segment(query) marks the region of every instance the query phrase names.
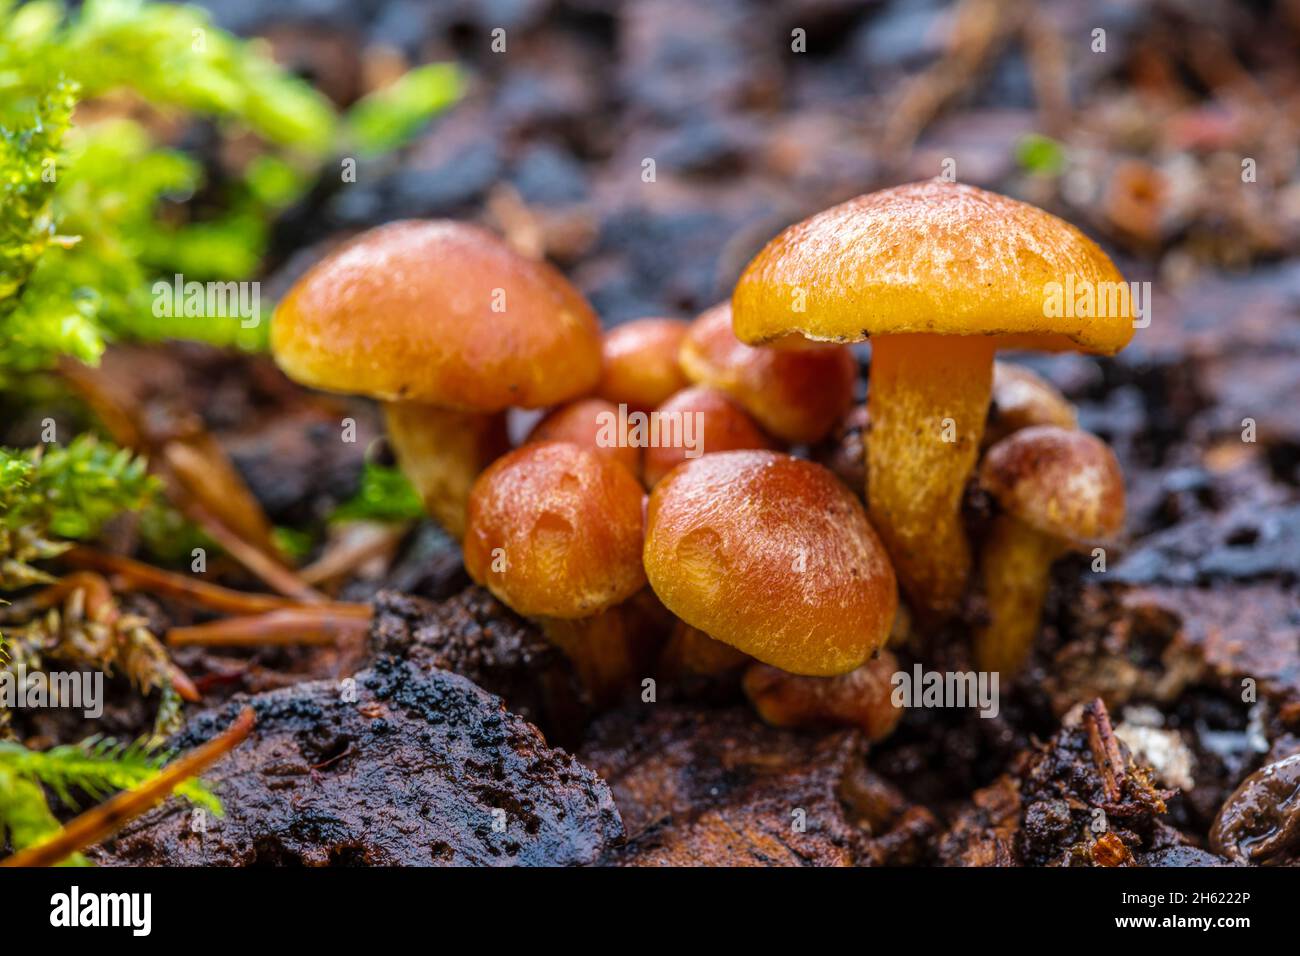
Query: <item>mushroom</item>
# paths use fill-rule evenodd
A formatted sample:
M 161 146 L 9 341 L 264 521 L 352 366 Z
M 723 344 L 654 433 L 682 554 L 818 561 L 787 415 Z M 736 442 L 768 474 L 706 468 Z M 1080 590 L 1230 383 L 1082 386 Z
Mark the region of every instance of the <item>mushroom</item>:
M 884 645 L 897 609 L 896 583 L 890 563 L 857 498 L 824 467 L 774 451 L 746 450 L 706 455 L 680 465 L 654 487 L 648 504 L 644 562 L 650 585 L 668 610 L 689 625 L 764 662 L 796 674 L 830 676 L 854 669 Z
M 705 454 L 744 449 L 770 449 L 775 445 L 743 409 L 719 390 L 704 386 L 694 386 L 677 392 L 653 412 L 663 421 L 672 416 L 681 416 L 683 434 L 688 427 L 697 447 L 689 448 L 683 443 L 646 447 L 643 457 L 643 473 L 646 486 L 651 488 L 679 463 Z M 687 416 L 698 416 L 689 420 L 693 423 L 686 426 Z
M 982 447 L 987 448 L 1018 430 L 1037 425 L 1053 425 L 1069 429 L 1077 428 L 1077 416 L 1074 408 L 1056 388 L 1032 370 L 1022 365 L 995 360 L 994 366 L 991 404 L 982 442 Z
M 897 659 L 887 650 L 881 650 L 875 658 L 847 673 L 831 677 L 813 677 L 794 675 L 765 664 L 754 663 L 746 671 L 742 680 L 743 690 L 763 720 L 772 726 L 787 727 L 851 726 L 860 728 L 872 742 L 882 740 L 894 730 L 904 711 L 892 701 L 892 677 L 898 668 Z
M 982 544 L 981 567 L 990 623 L 979 629 L 974 642 L 978 667 L 1014 677 L 1026 660 L 1038 629 L 1053 562 L 1069 550 L 1110 538 L 1122 527 L 1125 511 L 1125 493 L 1119 464 L 1109 446 L 1089 433 L 1052 426 L 1035 426 L 1016 432 L 990 448 L 980 467 L 979 484 L 995 498 L 1001 509 Z
M 731 303 L 723 303 L 704 312 L 693 322 L 680 350 L 680 364 L 690 381 L 717 388 L 731 396 L 770 434 L 789 443 L 808 444 L 822 440 L 852 403 L 857 364 L 848 347 L 803 344 L 798 347 L 753 347 L 738 340 L 732 330 Z
M 619 409 L 608 401 L 598 398 L 584 398 L 569 403 L 553 410 L 537 423 L 529 433 L 526 441 L 567 441 L 588 449 L 600 456 L 623 466 L 635 477 L 640 477 L 642 450 L 616 435 L 612 441 L 608 438 L 608 423 L 619 421 Z
M 660 657 L 660 669 L 670 677 L 688 674 L 704 677 L 723 677 L 741 669 L 754 661 L 748 655 L 728 644 L 715 640 L 698 629 L 678 620 L 674 625 L 671 635 Z
M 632 411 L 649 411 L 689 384 L 679 364 L 678 355 L 689 325 L 685 320 L 668 318 L 644 318 L 625 323 L 608 330 L 603 337 L 603 373 L 596 392 L 600 397 L 616 405 L 625 404 Z
M 568 655 L 596 703 L 604 704 L 617 695 L 643 662 L 638 655 L 636 623 L 619 608 L 647 583 L 641 560 L 644 521 L 643 490 L 627 470 L 587 449 L 568 442 L 530 443 L 498 459 L 477 478 L 470 493 L 463 551 L 465 567 L 472 578 L 521 615 L 536 620 L 549 640 Z
M 537 408 L 557 404 L 591 391 L 601 376 L 598 320 L 580 293 L 549 265 L 522 257 L 493 234 L 471 225 L 445 221 L 403 221 L 367 231 L 321 261 L 303 276 L 276 308 L 270 344 L 277 363 L 294 381 L 324 390 L 370 396 L 384 402 L 389 436 L 401 466 L 418 490 L 427 509 L 452 536 L 462 537 L 468 488 L 480 470 L 506 447 L 503 413 L 509 407 Z
M 954 614 L 970 573 L 971 556 L 960 513 L 964 486 L 975 465 L 990 401 L 994 352 L 999 347 L 1066 349 L 1113 355 L 1134 335 L 1127 290 L 1118 271 L 1099 247 L 1071 225 L 1035 207 L 969 186 L 937 180 L 900 186 L 852 199 L 791 227 L 771 241 L 746 268 L 733 293 L 734 331 L 740 340 L 755 346 L 797 334 L 821 342 L 873 341 L 868 401 L 872 426 L 866 444 L 869 513 L 893 559 L 902 586 L 920 612 L 935 621 Z M 1093 310 L 1075 308 L 1075 298 L 1055 309 L 1060 296 L 1093 289 Z M 1115 290 L 1115 309 L 1105 294 Z

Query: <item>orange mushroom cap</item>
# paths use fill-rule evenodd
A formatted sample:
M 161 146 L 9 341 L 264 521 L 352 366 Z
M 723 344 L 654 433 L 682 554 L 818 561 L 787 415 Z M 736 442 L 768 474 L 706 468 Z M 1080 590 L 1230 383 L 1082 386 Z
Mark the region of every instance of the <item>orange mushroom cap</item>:
M 615 404 L 626 404 L 631 410 L 649 411 L 689 384 L 678 362 L 680 347 L 690 325 L 684 320 L 668 318 L 644 318 L 622 324 L 606 332 L 603 339 L 603 372 L 596 394 Z
M 365 232 L 315 265 L 277 306 L 271 331 L 271 347 L 278 364 L 293 380 L 319 389 L 365 395 L 391 402 L 420 402 L 464 411 L 495 412 L 510 407 L 545 407 L 592 391 L 600 377 L 600 334 L 596 317 L 583 297 L 555 268 L 519 255 L 497 236 L 476 226 L 448 221 L 402 221 Z
M 658 415 L 699 415 L 700 426 L 695 432 L 699 455 L 743 449 L 771 449 L 773 442 L 753 421 L 742 408 L 721 391 L 705 386 L 695 386 L 678 392 L 655 410 Z M 680 446 L 653 446 L 645 448 L 642 467 L 646 486 L 652 487 L 677 465 L 687 460 L 690 449 Z
M 548 441 L 560 441 L 571 442 L 594 452 L 600 457 L 618 463 L 635 476 L 639 476 L 641 468 L 641 449 L 623 441 L 605 441 L 601 435 L 617 430 L 608 428 L 605 423 L 619 420 L 619 411 L 611 402 L 598 398 L 585 398 L 568 403 L 553 410 L 535 425 L 527 437 L 527 442 Z
M 759 344 L 796 333 L 817 341 L 846 342 L 883 334 L 920 333 L 1000 336 L 999 346 L 1077 350 L 1111 355 L 1126 345 L 1133 335 L 1133 309 L 1103 309 L 1110 314 L 1047 316 L 1048 284 L 1117 289 L 1124 279 L 1103 251 L 1074 226 L 1032 205 L 964 184 L 932 180 L 898 186 L 855 198 L 817 214 L 777 235 L 747 266 L 733 293 L 735 333 L 744 342 Z
M 643 490 L 627 470 L 578 445 L 562 442 L 542 442 L 523 446 L 497 460 L 479 476 L 470 492 L 466 533 L 463 548 L 465 566 L 470 576 L 519 613 L 536 617 L 585 618 L 621 603 L 646 584 L 641 559 L 643 535 Z
M 688 378 L 697 383 L 713 386 L 729 394 L 771 434 L 788 442 L 809 443 L 822 439 L 852 403 L 857 364 L 848 348 L 837 346 L 807 346 L 799 348 L 752 347 L 738 340 L 733 332 L 730 303 L 723 303 L 704 312 L 692 325 L 681 349 L 680 362 Z
M 760 660 L 793 673 L 826 676 L 847 672 L 860 665 L 886 641 L 898 605 L 893 569 L 858 500 L 824 467 L 771 451 L 736 451 L 707 455 L 681 465 L 656 485 L 649 500 L 644 558 L 649 583 L 666 607 L 688 624 Z
M 1003 509 L 1035 529 L 1073 544 L 1103 540 L 1119 532 L 1125 516 L 1125 492 L 1121 468 L 1111 449 L 1097 437 L 1086 432 L 1045 425 L 1019 430 L 991 447 L 980 466 L 979 483 L 996 498 Z
M 832 677 L 812 677 L 791 675 L 765 664 L 753 663 L 746 671 L 742 679 L 743 690 L 763 720 L 773 726 L 808 727 L 835 725 L 860 727 L 871 741 L 883 740 L 894 730 L 903 715 L 902 708 L 894 706 L 892 699 L 892 678 L 898 667 L 897 658 L 887 649 L 882 649 L 877 656 L 850 672 Z
M 1072 429 L 1077 427 L 1077 418 L 1074 408 L 1053 385 L 1026 366 L 995 360 L 992 384 L 992 398 L 988 423 L 981 441 L 988 446 L 1018 430 L 1037 425 L 1052 425 Z

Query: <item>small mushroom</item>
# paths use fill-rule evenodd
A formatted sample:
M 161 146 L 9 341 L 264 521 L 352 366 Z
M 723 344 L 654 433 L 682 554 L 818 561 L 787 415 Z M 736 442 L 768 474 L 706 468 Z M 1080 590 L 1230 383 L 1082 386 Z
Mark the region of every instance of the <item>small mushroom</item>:
M 1077 428 L 1077 416 L 1074 408 L 1057 389 L 1046 380 L 1025 366 L 996 360 L 994 366 L 991 404 L 982 442 L 982 447 L 987 448 L 1016 431 L 1037 425 L 1052 425 L 1069 429 Z
M 495 235 L 472 225 L 445 221 L 403 221 L 367 231 L 321 261 L 304 275 L 277 306 L 271 331 L 271 349 L 280 368 L 296 382 L 329 391 L 370 396 L 384 402 L 389 436 L 401 467 L 420 492 L 426 508 L 452 536 L 462 537 L 469 488 L 480 470 L 507 447 L 503 414 L 508 407 L 539 408 L 558 404 L 592 391 L 599 379 L 601 366 L 599 327 L 595 315 L 580 293 L 549 265 L 520 256 Z
M 476 479 L 469 498 L 467 527 L 463 547 L 465 567 L 471 577 L 518 613 L 537 621 L 550 641 L 566 652 L 595 701 L 601 705 L 615 698 L 641 665 L 636 639 L 636 624 L 620 607 L 646 584 L 641 559 L 644 491 L 625 468 L 571 442 L 530 443 L 498 459 Z
M 896 582 L 890 563 L 857 498 L 822 466 L 777 452 L 750 450 L 711 454 L 682 464 L 653 487 L 648 505 L 644 562 L 650 585 L 666 607 L 687 624 L 764 662 L 796 674 L 829 676 L 854 670 L 881 647 L 888 636 L 897 610 Z
M 1052 426 L 1036 426 L 1016 432 L 992 447 L 981 464 L 979 482 L 1001 506 L 981 547 L 981 568 L 990 622 L 976 633 L 975 650 L 979 667 L 1014 677 L 1027 658 L 1037 631 L 1054 561 L 1067 551 L 1111 538 L 1123 525 L 1125 509 L 1123 478 L 1117 459 L 1105 443 L 1089 433 Z
M 739 670 L 752 662 L 752 658 L 728 644 L 713 639 L 703 632 L 680 621 L 676 621 L 669 639 L 660 657 L 660 669 L 671 678 L 684 673 L 705 677 L 723 677 Z
M 690 323 L 680 319 L 664 318 L 645 318 L 624 323 L 605 332 L 603 339 L 603 372 L 596 394 L 615 405 L 626 404 L 632 411 L 649 411 L 689 384 L 677 358 Z
M 847 673 L 831 677 L 813 677 L 794 675 L 765 664 L 756 663 L 747 668 L 741 685 L 761 718 L 770 725 L 781 727 L 809 727 L 842 726 L 859 727 L 872 742 L 882 740 L 894 730 L 904 711 L 892 701 L 892 678 L 897 669 L 897 659 L 887 650 L 881 650 L 877 657 Z
M 809 444 L 822 440 L 852 403 L 857 365 L 848 347 L 803 344 L 798 347 L 753 347 L 742 342 L 733 334 L 730 303 L 723 303 L 704 312 L 692 325 L 679 353 L 681 365 L 690 381 L 720 389 L 742 406 L 768 433 L 788 443 Z
M 683 461 L 705 454 L 744 449 L 771 449 L 775 444 L 740 406 L 719 390 L 704 386 L 693 386 L 676 393 L 655 410 L 661 421 L 669 420 L 664 416 L 681 416 L 684 431 L 689 428 L 696 446 L 693 450 L 683 443 L 658 445 L 645 448 L 643 460 L 644 481 L 647 487 L 652 488 L 665 475 Z
M 1073 349 L 1112 355 L 1133 337 L 1132 308 L 1081 309 L 1052 307 L 1056 290 L 1117 288 L 1123 278 L 1100 248 L 1071 225 L 1033 206 L 962 184 L 936 180 L 900 186 L 852 199 L 791 227 L 771 241 L 746 268 L 733 293 L 734 331 L 741 341 L 757 346 L 796 334 L 820 342 L 872 341 L 868 402 L 872 424 L 867 439 L 869 513 L 893 559 L 902 586 L 917 610 L 936 620 L 955 613 L 971 570 L 971 552 L 960 515 L 964 487 L 975 466 L 990 402 L 994 353 L 997 348 Z
M 527 442 L 544 441 L 567 441 L 588 449 L 600 456 L 624 467 L 634 476 L 640 476 L 642 450 L 625 440 L 607 425 L 610 421 L 617 422 L 620 410 L 608 401 L 598 398 L 584 398 L 569 403 L 551 411 L 533 427 L 527 438 Z

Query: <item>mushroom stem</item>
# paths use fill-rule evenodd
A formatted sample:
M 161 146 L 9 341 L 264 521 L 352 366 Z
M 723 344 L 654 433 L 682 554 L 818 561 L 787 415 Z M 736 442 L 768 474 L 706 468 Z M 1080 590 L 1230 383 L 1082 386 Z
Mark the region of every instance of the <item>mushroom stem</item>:
M 715 640 L 698 629 L 679 621 L 674 626 L 671 636 L 660 658 L 660 668 L 670 676 L 677 676 L 684 673 L 704 677 L 723 677 L 754 661 L 750 656 L 726 643 Z
M 426 510 L 447 533 L 459 541 L 464 535 L 467 502 L 473 481 L 484 468 L 508 449 L 504 414 L 457 411 L 420 403 L 389 402 L 384 404 L 388 436 L 402 470 L 420 494 Z
M 972 557 L 960 514 L 965 484 L 975 465 L 990 402 L 995 341 L 992 337 L 925 334 L 898 334 L 873 337 L 868 406 L 871 425 L 866 444 L 870 520 L 884 541 L 904 590 L 922 616 L 941 619 L 954 615 L 969 574 Z
M 574 619 L 544 618 L 539 620 L 545 637 L 568 657 L 595 707 L 603 708 L 615 702 L 645 671 L 645 663 L 639 650 L 642 641 L 636 621 L 625 602 L 590 617 Z
M 1050 565 L 1068 549 L 1059 538 L 1045 533 L 1010 515 L 1004 513 L 995 520 L 984 543 L 981 555 L 982 573 L 990 622 L 975 635 L 975 654 L 978 667 L 986 671 L 996 671 L 1008 678 L 1014 677 L 1023 667 L 1037 634 L 1050 578 Z

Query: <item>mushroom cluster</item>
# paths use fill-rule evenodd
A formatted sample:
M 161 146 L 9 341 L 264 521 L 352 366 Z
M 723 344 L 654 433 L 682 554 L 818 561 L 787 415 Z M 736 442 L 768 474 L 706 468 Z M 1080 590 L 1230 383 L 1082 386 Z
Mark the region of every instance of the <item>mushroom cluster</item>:
M 937 180 L 887 189 L 851 200 L 793 226 L 771 241 L 748 266 L 733 293 L 733 325 L 739 338 L 754 345 L 797 336 L 821 342 L 872 341 L 869 404 L 871 424 L 866 443 L 869 512 L 894 561 L 903 588 L 918 612 L 935 620 L 955 615 L 972 568 L 972 554 L 961 516 L 962 495 L 979 453 L 993 389 L 994 354 L 998 348 L 1070 349 L 1111 355 L 1130 341 L 1134 327 L 1126 308 L 1099 315 L 1052 315 L 1046 304 L 1048 287 L 1110 288 L 1123 279 L 1103 251 L 1071 225 L 1033 206 L 966 185 Z
M 273 355 L 289 377 L 313 387 L 368 396 L 385 404 L 389 442 L 432 517 L 462 543 L 467 573 L 566 652 L 595 706 L 611 703 L 657 676 L 731 681 L 770 724 L 852 724 L 876 740 L 891 732 L 901 713 L 889 700 L 900 620 L 930 633 L 962 632 L 981 668 L 1016 673 L 1032 651 L 1054 561 L 1066 551 L 1113 539 L 1123 525 L 1123 483 L 1115 458 L 1100 440 L 1078 430 L 1073 408 L 1051 385 L 1021 366 L 993 361 L 997 348 L 1075 349 L 1108 355 L 1127 344 L 1133 326 L 1126 316 L 1053 318 L 1043 304 L 1046 284 L 1122 282 L 1107 256 L 1073 227 L 1034 207 L 971 187 L 937 181 L 886 189 L 827 210 L 779 235 L 749 264 L 730 298 L 690 321 L 652 316 L 601 333 L 593 309 L 560 274 L 477 227 L 448 222 L 399 222 L 361 235 L 311 269 L 278 306 L 272 334 Z M 808 458 L 810 448 L 852 434 L 857 461 L 829 469 Z M 511 409 L 545 410 L 518 448 L 508 448 L 506 414 Z M 868 405 L 853 407 L 859 364 L 848 343 L 871 339 Z M 972 488 L 981 488 L 995 513 L 975 535 L 968 511 Z

